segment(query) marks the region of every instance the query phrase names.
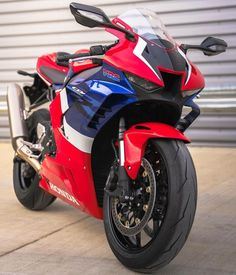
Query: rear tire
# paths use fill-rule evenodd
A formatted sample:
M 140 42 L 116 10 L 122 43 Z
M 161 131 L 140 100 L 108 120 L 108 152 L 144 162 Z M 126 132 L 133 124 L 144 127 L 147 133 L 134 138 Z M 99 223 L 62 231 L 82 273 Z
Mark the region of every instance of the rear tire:
M 140 239 L 143 235 L 147 234 L 150 230 L 147 225 L 139 235 L 139 242 L 135 244 L 134 239 L 137 235 L 133 237 L 133 240 L 129 237 L 122 235 L 116 227 L 111 209 L 111 202 L 112 198 L 106 193 L 104 195 L 104 202 L 103 206 L 104 214 L 104 223 L 107 239 L 112 250 L 115 255 L 122 264 L 131 269 L 140 272 L 151 272 L 160 268 L 166 265 L 176 256 L 183 246 L 189 234 L 194 218 L 196 208 L 197 194 L 197 183 L 195 169 L 190 155 L 186 146 L 182 141 L 172 140 L 161 140 L 152 140 L 149 144 L 146 149 L 145 157 L 151 164 L 156 177 L 156 204 L 158 205 L 160 201 L 160 193 L 163 187 L 163 182 L 167 182 L 167 201 L 163 205 L 163 219 L 153 220 L 158 226 L 153 227 L 153 232 L 149 233 L 150 241 L 146 244 L 142 246 Z M 158 174 L 154 164 L 161 161 L 165 166 L 166 172 Z M 159 155 L 158 159 L 152 156 L 154 151 Z M 148 147 L 151 143 L 151 153 L 148 153 Z
M 22 205 L 31 210 L 42 210 L 49 206 L 49 205 L 53 203 L 56 198 L 39 187 L 40 179 L 38 175 L 30 165 L 24 161 L 17 157 L 16 156 L 14 160 L 13 173 L 13 178 L 14 190 L 17 198 Z M 37 140 L 36 129 L 38 123 L 44 121 L 50 121 L 49 111 L 45 109 L 41 109 L 36 111 L 29 117 L 27 121 L 27 125 L 29 130 L 29 137 L 30 135 L 29 141 L 34 143 Z

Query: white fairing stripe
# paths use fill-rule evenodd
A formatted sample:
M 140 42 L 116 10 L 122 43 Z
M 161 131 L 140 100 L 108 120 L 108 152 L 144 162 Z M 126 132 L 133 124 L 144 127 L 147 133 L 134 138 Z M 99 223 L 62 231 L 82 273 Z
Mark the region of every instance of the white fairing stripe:
M 74 129 L 69 125 L 64 116 L 63 121 L 63 123 L 65 135 L 69 142 L 73 145 L 78 149 L 83 152 L 87 153 L 91 153 L 94 138 L 88 137 L 80 133 Z
M 161 80 L 157 73 L 155 71 L 145 58 L 142 55 L 142 54 L 147 44 L 140 36 L 138 39 L 138 41 L 136 47 L 135 47 L 133 52 L 134 54 L 135 55 L 145 63 L 153 72 L 157 77 L 160 81 Z
M 178 51 L 185 60 L 188 66 L 188 74 L 185 82 L 185 86 L 187 84 L 190 78 L 190 77 L 192 70 L 191 64 L 189 62 L 186 56 L 182 50 L 178 47 L 177 46 Z
M 66 89 L 64 88 L 60 93 L 61 107 L 63 115 L 67 110 L 69 108 L 67 96 Z

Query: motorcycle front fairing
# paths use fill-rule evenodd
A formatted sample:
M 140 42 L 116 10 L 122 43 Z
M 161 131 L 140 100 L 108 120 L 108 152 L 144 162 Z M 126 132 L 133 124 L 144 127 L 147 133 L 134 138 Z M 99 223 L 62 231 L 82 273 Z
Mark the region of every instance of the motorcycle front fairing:
M 42 164 L 41 174 L 48 177 L 41 180 L 41 187 L 71 204 L 81 209 L 98 218 L 102 218 L 102 203 L 103 191 L 110 167 L 114 159 L 114 153 L 111 142 L 112 140 L 117 138 L 118 125 L 119 117 L 123 114 L 126 119 L 128 128 L 135 123 L 143 122 L 158 119 L 153 117 L 155 108 L 159 97 L 163 103 L 173 101 L 173 98 L 165 98 L 163 92 L 157 95 L 155 101 L 141 92 L 136 92 L 127 80 L 123 72 L 105 63 L 104 62 L 103 66 L 91 69 L 84 72 L 73 77 L 65 88 L 61 91 L 57 93 L 56 97 L 50 106 L 50 111 L 52 119 L 52 125 L 57 146 L 57 151 L 56 156 L 46 156 Z M 180 113 L 180 107 L 172 110 L 176 110 L 177 117 L 172 121 L 172 125 L 178 120 Z M 164 121 L 170 118 L 163 118 Z
M 115 156 L 112 143 L 117 139 L 119 121 L 120 117 L 124 117 L 127 129 L 133 126 L 125 137 L 133 136 L 130 140 L 135 145 L 133 130 L 137 131 L 135 125 L 141 123 L 144 128 L 138 134 L 140 142 L 139 146 L 143 147 L 149 138 L 176 138 L 188 142 L 188 140 L 174 128 L 180 118 L 183 104 L 186 99 L 182 92 L 191 82 L 190 88 L 194 90 L 202 88 L 203 81 L 198 81 L 197 85 L 193 78 L 201 79 L 201 75 L 191 65 L 191 75 L 189 75 L 189 66 L 185 58 L 175 44 L 171 53 L 151 42 L 147 38 L 143 38 L 136 33 L 136 42 L 128 41 L 122 33 L 111 29 L 107 30 L 119 37 L 119 43 L 105 54 L 102 66 L 91 68 L 73 76 L 64 88 L 58 92 L 50 106 L 50 110 L 57 149 L 56 157 L 46 156 L 42 164 L 42 175 L 47 175 L 47 178 L 43 177 L 41 181 L 41 187 L 71 204 L 82 209 L 97 218 L 102 218 L 102 202 L 105 183 Z M 128 150 L 129 166 L 135 165 L 135 169 L 129 173 L 126 165 L 127 172 L 133 179 L 137 173 L 142 155 L 143 148 L 136 156 L 134 160 L 135 164 L 130 161 L 130 150 Z M 148 91 L 136 82 L 135 77 L 150 82 L 153 88 Z M 168 65 L 165 65 L 164 59 L 160 61 L 161 66 L 157 66 L 160 53 L 165 53 Z M 159 123 L 149 128 L 145 130 L 146 122 Z M 127 26 L 122 20 L 117 17 L 114 21 Z M 175 56 L 178 60 L 178 65 L 173 61 Z M 172 129 L 166 132 L 166 125 Z M 142 133 L 146 138 L 141 138 Z M 126 147 L 129 142 L 125 141 Z
M 194 91 L 203 89 L 205 84 L 204 77 L 195 65 L 189 60 L 176 42 L 171 36 L 162 22 L 155 13 L 145 9 L 135 9 L 128 11 L 118 17 L 113 19 L 113 23 L 119 25 L 133 33 L 136 38 L 135 42 L 129 42 L 124 34 L 108 27 L 106 30 L 119 38 L 119 43 L 105 54 L 105 60 L 123 71 L 128 71 L 140 77 L 148 80 L 162 87 L 166 85 L 165 81 L 162 74 L 164 72 L 174 75 L 181 75 L 181 85 L 179 88 L 179 92 L 188 91 Z

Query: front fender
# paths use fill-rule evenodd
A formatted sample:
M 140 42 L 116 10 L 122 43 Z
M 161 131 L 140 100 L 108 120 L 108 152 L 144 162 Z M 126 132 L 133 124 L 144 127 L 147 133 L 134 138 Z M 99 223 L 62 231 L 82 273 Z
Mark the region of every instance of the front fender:
M 155 123 L 149 122 L 147 123 L 137 124 L 133 126 L 124 133 L 124 143 L 125 157 L 125 161 L 124 165 L 128 175 L 132 180 L 136 179 L 141 163 L 142 158 L 144 154 L 146 145 L 148 140 L 153 138 L 176 139 L 181 140 L 186 143 L 190 143 L 190 140 L 182 133 L 172 126 L 166 124 L 160 123 Z

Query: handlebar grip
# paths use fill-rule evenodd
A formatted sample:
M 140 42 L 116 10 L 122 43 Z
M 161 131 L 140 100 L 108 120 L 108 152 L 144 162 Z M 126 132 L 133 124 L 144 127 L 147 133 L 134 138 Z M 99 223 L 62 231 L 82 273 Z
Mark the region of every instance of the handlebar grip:
M 87 53 L 72 54 L 61 56 L 57 56 L 57 61 L 60 62 L 65 62 L 70 60 L 68 59 L 72 59 L 81 57 L 90 56 L 90 52 L 85 52 Z
M 91 46 L 89 52 L 74 54 L 68 54 L 60 53 L 60 56 L 58 52 L 57 58 L 57 62 L 68 62 L 70 58 L 71 59 L 75 59 L 75 58 L 91 56 L 95 55 L 101 55 L 105 54 L 107 50 L 114 46 L 119 42 L 117 40 L 116 42 L 110 45 L 105 46 L 99 45 L 95 46 Z

